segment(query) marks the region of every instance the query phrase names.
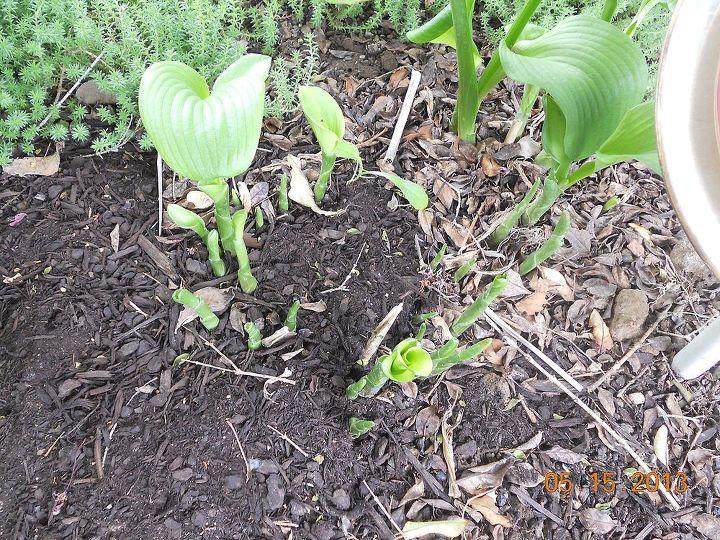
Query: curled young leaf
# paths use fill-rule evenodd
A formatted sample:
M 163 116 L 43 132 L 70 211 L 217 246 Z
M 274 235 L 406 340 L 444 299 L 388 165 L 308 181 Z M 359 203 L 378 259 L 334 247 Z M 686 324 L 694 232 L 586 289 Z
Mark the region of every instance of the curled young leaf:
M 429 203 L 428 196 L 423 187 L 416 183 L 402 178 L 394 173 L 377 171 L 368 171 L 367 174 L 383 177 L 391 182 L 400 189 L 405 199 L 417 210 L 423 210 L 427 208 Z

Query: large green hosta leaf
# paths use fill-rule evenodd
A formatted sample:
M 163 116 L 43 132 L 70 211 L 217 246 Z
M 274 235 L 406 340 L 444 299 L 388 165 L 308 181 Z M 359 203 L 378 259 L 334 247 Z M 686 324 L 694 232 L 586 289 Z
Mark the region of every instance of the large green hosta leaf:
M 615 130 L 627 111 L 640 102 L 647 88 L 648 72 L 644 56 L 632 39 L 610 24 L 591 16 L 575 16 L 563 20 L 554 28 L 536 39 L 519 41 L 511 49 L 501 42 L 500 55 L 504 69 L 510 77 L 518 81 L 539 86 L 552 96 L 565 118 L 564 150 L 567 157 L 573 161 L 584 159 L 595 153 Z
M 270 67 L 271 58 L 250 53 L 236 61 L 218 76 L 211 92 L 206 82 L 194 69 L 180 62 L 159 62 L 150 66 L 143 75 L 139 92 L 139 108 L 144 127 L 163 160 L 177 173 L 194 181 L 199 181 L 231 177 L 245 172 L 252 162 L 258 145 L 264 109 L 265 83 Z
M 629 110 L 615 131 L 606 142 L 602 145 L 597 154 L 597 161 L 603 165 L 607 166 L 631 159 L 635 159 L 644 163 L 658 174 L 662 174 L 657 148 L 655 121 L 655 102 L 645 102 Z

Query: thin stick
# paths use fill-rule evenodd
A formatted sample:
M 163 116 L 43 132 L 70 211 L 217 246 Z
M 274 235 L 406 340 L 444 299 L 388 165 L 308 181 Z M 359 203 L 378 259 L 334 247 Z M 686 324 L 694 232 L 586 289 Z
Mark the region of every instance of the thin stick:
M 288 379 L 281 377 L 268 375 L 240 370 L 230 369 L 217 366 L 189 359 L 183 362 L 210 368 L 220 371 L 231 373 L 238 375 L 270 380 L 273 381 L 284 382 L 292 385 L 296 384 L 294 380 Z
M 530 355 L 521 348 L 515 340 L 508 336 L 504 336 L 505 341 L 519 352 L 539 371 L 565 393 L 592 418 L 630 454 L 638 464 L 641 470 L 646 473 L 651 472 L 650 468 L 644 460 L 630 445 L 625 438 L 616 431 L 605 421 L 601 417 L 595 410 L 590 407 Z M 662 494 L 674 510 L 678 510 L 680 506 L 671 493 L 661 484 L 659 488 Z M 502 329 L 494 322 L 492 318 L 488 317 L 490 324 L 495 327 L 497 331 L 502 333 Z
M 382 512 L 398 532 L 401 537 L 407 539 L 407 538 L 403 532 L 399 527 L 382 503 L 369 486 L 365 480 L 362 481 L 368 491 L 371 495 L 378 506 Z
M 533 352 L 542 360 L 554 371 L 569 384 L 579 392 L 583 391 L 583 386 L 561 367 L 519 334 L 502 318 L 497 315 L 491 310 L 488 307 L 485 311 L 486 317 L 491 321 L 503 331 L 508 333 L 516 341 L 521 343 Z
M 238 435 L 237 431 L 232 423 L 230 418 L 226 418 L 226 422 L 229 426 L 232 431 L 238 446 L 246 468 L 246 484 L 249 480 L 250 476 L 250 468 L 243 448 Z
M 286 441 L 297 450 L 305 457 L 309 459 L 310 455 L 306 452 L 298 445 L 285 434 L 273 427 L 268 424 L 267 427 L 278 435 L 282 439 Z
M 74 92 L 80 85 L 86 77 L 93 69 L 95 66 L 101 59 L 104 53 L 105 52 L 101 52 L 94 60 L 81 76 L 60 101 L 56 104 L 59 109 L 64 103 Z M 51 113 L 48 114 L 41 122 L 38 126 L 38 128 L 42 128 L 49 120 L 51 116 Z
M 656 330 L 659 325 L 665 318 L 673 305 L 669 305 L 660 315 L 639 339 L 635 341 L 628 351 L 599 379 L 588 387 L 589 392 L 595 391 L 595 390 L 606 382 L 618 372 L 621 368 L 638 349 L 643 346 L 648 337 Z
M 384 159 L 388 163 L 393 163 L 396 157 L 402 138 L 405 126 L 408 120 L 409 115 L 412 109 L 413 102 L 419 86 L 421 78 L 421 73 L 415 70 L 412 70 L 410 82 L 407 90 L 401 110 L 396 123 L 392 138 Z
M 332 292 L 341 291 L 348 291 L 345 287 L 352 277 L 353 273 L 357 268 L 357 266 L 368 242 L 364 242 L 358 255 L 351 269 L 340 286 L 320 292 L 319 294 L 327 294 Z
M 163 214 L 163 181 L 162 177 L 163 169 L 163 162 L 161 157 L 158 152 L 156 165 L 157 167 L 157 175 L 158 197 L 158 237 L 162 236 Z

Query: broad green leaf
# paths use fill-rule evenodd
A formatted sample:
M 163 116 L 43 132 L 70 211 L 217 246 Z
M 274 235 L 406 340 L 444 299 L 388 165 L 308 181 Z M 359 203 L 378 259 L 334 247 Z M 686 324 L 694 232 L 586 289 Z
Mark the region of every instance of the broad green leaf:
M 565 154 L 573 161 L 584 159 L 595 153 L 615 130 L 627 111 L 640 102 L 647 88 L 648 71 L 645 59 L 636 43 L 613 25 L 594 17 L 581 15 L 567 18 L 551 30 L 535 39 L 516 42 L 512 50 L 501 42 L 500 55 L 504 69 L 509 76 L 518 81 L 539 86 L 552 96 L 565 118 L 566 128 L 564 144 Z
M 394 173 L 386 172 L 376 172 L 372 171 L 367 173 L 377 176 L 380 176 L 392 182 L 402 193 L 405 199 L 417 210 L 421 210 L 426 209 L 429 203 L 429 198 L 423 187 L 416 183 L 402 178 Z
M 246 171 L 252 162 L 258 145 L 264 109 L 265 83 L 270 67 L 270 58 L 262 55 L 250 54 L 239 59 L 218 76 L 211 92 L 206 82 L 194 69 L 180 62 L 169 61 L 154 63 L 144 72 L 139 91 L 139 108 L 144 127 L 163 160 L 177 173 L 194 181 L 233 177 Z
M 366 420 L 354 417 L 349 418 L 349 430 L 352 438 L 356 439 L 367 433 L 374 427 L 375 423 L 374 421 Z
M 566 129 L 565 117 L 555 101 L 550 95 L 546 94 L 543 100 L 543 104 L 545 115 L 545 119 L 543 123 L 542 136 L 543 149 L 555 162 L 554 166 L 559 163 L 569 164 L 571 159 L 566 155 L 564 145 Z
M 404 538 L 409 539 L 421 538 L 430 535 L 435 535 L 447 538 L 455 538 L 462 535 L 469 523 L 466 519 L 457 519 L 438 521 L 421 522 L 407 521 L 402 531 Z
M 662 173 L 658 157 L 655 123 L 655 106 L 653 102 L 645 102 L 629 110 L 615 131 L 601 147 L 597 154 L 597 161 L 603 164 L 603 168 L 616 163 L 633 159 L 643 162 L 658 174 Z
M 345 130 L 344 117 L 340 107 L 332 96 L 321 88 L 313 86 L 302 86 L 299 90 L 299 97 L 302 110 L 316 137 L 322 152 L 328 155 L 337 155 L 336 148 L 339 142 L 343 140 Z

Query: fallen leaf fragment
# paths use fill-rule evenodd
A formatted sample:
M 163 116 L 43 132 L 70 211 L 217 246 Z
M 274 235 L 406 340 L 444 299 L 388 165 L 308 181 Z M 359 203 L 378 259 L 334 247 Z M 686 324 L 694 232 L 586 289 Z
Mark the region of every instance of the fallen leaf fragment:
M 590 315 L 588 322 L 592 333 L 593 338 L 599 350 L 602 352 L 612 349 L 614 343 L 608 327 L 597 310 L 593 310 Z
M 114 252 L 117 253 L 119 249 L 120 231 L 120 225 L 121 224 L 117 223 L 111 232 L 109 236 L 110 236 L 111 246 Z
M 313 191 L 306 177 L 301 168 L 300 160 L 296 156 L 288 155 L 287 160 L 290 165 L 291 169 L 290 188 L 288 192 L 288 197 L 295 202 L 310 209 L 319 214 L 327 216 L 334 216 L 343 212 L 343 210 L 335 211 L 329 211 L 321 209 L 315 201 Z
M 521 300 L 516 304 L 516 308 L 522 313 L 531 317 L 541 312 L 547 303 L 546 292 L 534 292 Z
M 400 501 L 397 506 L 402 506 L 408 502 L 416 500 L 424 496 L 425 489 L 423 480 L 421 479 L 411 487 L 408 490 Z
M 231 290 L 227 289 L 222 290 L 214 287 L 205 287 L 198 290 L 194 293 L 205 301 L 215 314 L 224 312 L 233 300 L 234 296 Z M 178 320 L 175 329 L 175 333 L 182 326 L 192 321 L 198 317 L 197 313 L 189 307 L 185 307 L 178 316 Z
M 498 175 L 502 168 L 500 164 L 491 156 L 488 154 L 483 154 L 481 158 L 481 167 L 484 174 L 489 177 L 493 177 Z
M 51 176 L 58 172 L 60 164 L 60 156 L 58 151 L 53 154 L 42 157 L 27 157 L 14 159 L 10 164 L 3 168 L 4 173 L 11 176 L 21 176 L 21 177 L 33 175 L 38 176 Z
M 583 509 L 579 514 L 579 519 L 583 526 L 589 531 L 596 534 L 606 534 L 612 531 L 617 526 L 617 522 L 610 516 L 609 512 L 599 510 L 595 508 Z
M 487 521 L 493 526 L 499 525 L 505 528 L 510 528 L 512 524 L 509 518 L 505 515 L 500 514 L 498 508 L 492 498 L 487 495 L 482 496 L 482 497 L 470 499 L 469 503 L 471 507 L 479 512 L 483 517 Z
M 402 532 L 406 539 L 411 539 L 420 538 L 429 535 L 438 535 L 445 538 L 454 538 L 460 536 L 465 530 L 469 522 L 463 519 L 455 519 L 451 520 L 422 522 L 408 521 L 403 528 Z
M 570 465 L 574 465 L 586 459 L 586 456 L 561 447 L 556 445 L 548 451 L 543 452 L 546 456 L 554 460 Z
M 669 460 L 668 437 L 668 429 L 666 425 L 662 425 L 657 431 L 654 437 L 653 444 L 654 452 L 659 462 L 668 467 Z
M 358 362 L 361 365 L 367 365 L 376 352 L 385 337 L 404 307 L 403 302 L 394 307 L 378 325 L 369 338 Z

